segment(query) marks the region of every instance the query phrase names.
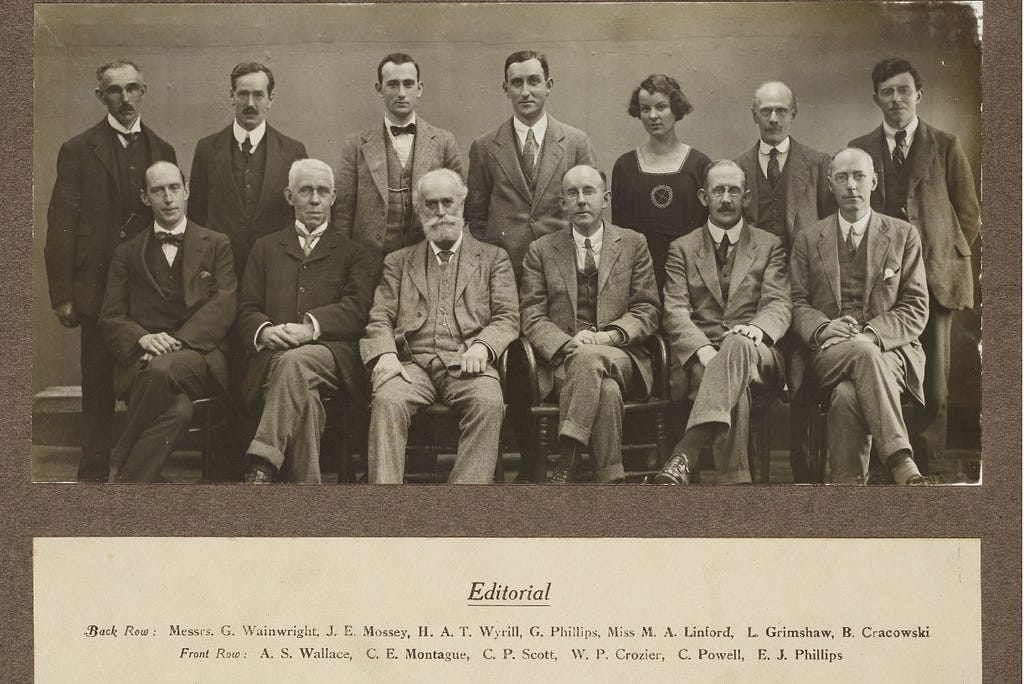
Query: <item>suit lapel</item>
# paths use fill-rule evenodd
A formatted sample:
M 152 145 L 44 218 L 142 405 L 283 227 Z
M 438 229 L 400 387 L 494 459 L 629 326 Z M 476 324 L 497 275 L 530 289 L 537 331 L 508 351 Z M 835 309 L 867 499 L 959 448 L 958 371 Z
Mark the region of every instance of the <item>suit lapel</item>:
M 198 298 L 202 288 L 194 287 L 194 281 L 199 274 L 199 268 L 205 248 L 207 236 L 201 234 L 194 223 L 188 221 L 181 250 L 182 261 L 182 277 L 185 284 L 185 303 L 187 309 L 191 308 Z
M 517 151 L 518 144 L 511 118 L 506 124 L 499 128 L 493 139 L 493 143 L 496 147 L 495 158 L 497 163 L 513 186 L 522 196 L 525 200 L 532 203 L 533 197 L 523 174 Z
M 598 295 L 599 297 L 621 252 L 621 242 L 622 236 L 620 231 L 610 224 L 605 223 L 605 230 L 603 239 L 602 252 L 598 269 Z
M 753 238 L 752 231 L 749 225 L 744 225 L 733 258 L 733 264 L 730 276 L 729 297 L 728 301 L 735 301 L 733 296 L 755 261 L 757 246 Z
M 147 282 L 150 286 L 158 295 L 166 300 L 166 297 L 156 281 L 152 273 L 148 267 L 146 256 L 149 240 L 154 239 L 152 223 L 142 230 L 143 232 L 135 250 L 135 258 L 137 265 L 145 275 Z
M 110 135 L 104 127 L 110 128 L 105 119 L 96 128 L 91 140 L 93 151 L 109 174 L 114 180 L 119 196 L 123 191 L 122 184 L 122 180 L 116 170 L 115 150 L 113 149 L 112 144 L 120 144 L 111 138 L 118 137 L 115 135 Z
M 264 140 L 266 147 L 266 159 L 263 177 L 263 181 L 252 220 L 260 215 L 272 192 L 283 193 L 283 188 L 272 188 L 270 184 L 272 180 L 272 170 L 280 167 L 283 154 L 281 140 L 274 129 L 268 124 L 265 131 Z
M 869 134 L 871 138 L 867 151 L 872 157 L 878 180 L 877 186 L 872 193 L 872 207 L 876 206 L 884 208 L 886 200 L 885 193 L 885 175 L 886 159 L 889 155 L 885 137 L 884 128 L 880 125 L 873 133 Z M 877 202 L 874 200 L 877 196 Z
M 559 253 L 559 257 L 556 262 L 565 282 L 566 290 L 569 294 L 574 321 L 577 313 L 578 296 L 575 242 L 573 238 L 571 227 L 562 231 L 562 236 L 552 244 Z
M 425 301 L 428 299 L 427 292 L 427 285 L 426 262 L 427 257 L 434 258 L 428 240 L 423 240 L 413 249 L 410 255 L 411 262 L 409 272 L 412 279 L 421 296 Z
M 724 310 L 724 303 L 712 239 L 706 224 L 698 230 L 703 230 L 703 238 L 696 255 L 696 267 L 707 285 L 712 296 Z
M 458 257 L 457 263 L 456 286 L 453 301 L 458 301 L 470 281 L 475 278 L 476 274 L 481 269 L 481 254 L 479 244 L 468 235 L 464 234 L 461 249 L 462 253 Z
M 328 228 L 318 241 L 309 255 L 307 256 L 302 252 L 306 264 L 311 263 L 328 257 L 337 246 L 341 234 Z
M 787 226 L 792 226 L 797 211 L 800 205 L 800 199 L 805 195 L 813 190 L 810 180 L 810 170 L 802 147 L 790 137 L 790 148 L 786 164 L 788 168 L 787 196 L 786 201 Z
M 561 161 L 565 154 L 564 131 L 559 123 L 548 114 L 548 123 L 539 161 L 536 172 L 535 189 L 531 199 L 531 212 L 536 210 L 538 204 L 545 194 L 546 188 L 552 181 L 556 171 L 560 166 Z
M 759 163 L 759 156 L 760 140 L 758 140 L 751 151 L 749 157 L 749 162 L 745 165 L 744 170 L 746 177 L 746 183 L 751 193 L 751 198 L 748 206 L 751 210 L 750 215 L 756 217 L 757 211 L 759 204 L 759 174 L 761 173 Z
M 388 199 L 387 186 L 387 157 L 384 136 L 386 135 L 382 123 L 364 142 L 361 149 L 372 178 L 382 199 L 386 204 Z
M 301 262 L 305 260 L 306 256 L 300 244 L 300 240 L 293 224 L 289 226 L 290 230 L 282 236 L 280 243 L 285 254 Z
M 881 275 L 884 267 L 891 239 L 888 233 L 888 227 L 879 217 L 878 212 L 872 212 L 872 216 L 867 233 L 867 262 L 865 276 L 865 284 L 864 305 L 867 310 L 871 294 Z
M 906 166 L 908 185 L 908 193 L 912 193 L 922 179 L 930 164 L 932 157 L 937 153 L 931 128 L 919 119 L 918 127 L 907 158 Z
M 417 183 L 420 177 L 431 169 L 430 164 L 436 156 L 436 142 L 434 128 L 421 119 L 417 123 L 417 131 L 414 137 L 414 148 L 412 164 L 412 184 Z
M 228 125 L 213 141 L 211 155 L 214 171 L 219 177 L 221 185 L 232 189 L 231 196 L 238 214 L 244 215 L 244 207 L 239 189 L 236 184 L 231 166 L 231 145 L 236 144 L 234 139 L 232 125 Z
M 837 312 L 842 310 L 841 297 L 840 272 L 838 260 L 838 213 L 833 220 L 828 222 L 819 235 L 817 243 L 818 255 L 832 292 Z

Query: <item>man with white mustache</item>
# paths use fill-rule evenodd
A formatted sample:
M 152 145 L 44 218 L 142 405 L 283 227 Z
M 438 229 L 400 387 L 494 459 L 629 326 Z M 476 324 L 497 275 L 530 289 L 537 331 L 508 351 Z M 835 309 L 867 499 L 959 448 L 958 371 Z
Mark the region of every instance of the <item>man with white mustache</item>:
M 403 481 L 408 427 L 419 408 L 441 401 L 460 414 L 461 437 L 449 483 L 490 483 L 497 459 L 500 430 L 504 415 L 504 399 L 495 363 L 519 332 L 518 298 L 511 264 L 504 249 L 476 241 L 464 228 L 462 213 L 467 190 L 460 175 L 449 169 L 438 169 L 422 175 L 412 197 L 427 239 L 387 255 L 359 352 L 370 373 L 372 395 L 368 447 L 369 481 L 376 484 L 398 484 Z

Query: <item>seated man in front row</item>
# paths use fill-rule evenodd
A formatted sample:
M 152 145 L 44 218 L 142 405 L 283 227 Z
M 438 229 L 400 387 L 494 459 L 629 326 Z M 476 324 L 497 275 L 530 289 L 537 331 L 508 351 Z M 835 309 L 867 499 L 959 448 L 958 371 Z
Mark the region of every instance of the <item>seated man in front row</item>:
M 804 346 L 802 350 L 808 376 L 804 377 L 804 364 L 795 359 L 791 373 L 791 387 L 799 391 L 806 380 L 816 382 L 818 388 L 832 389 L 828 423 L 828 450 L 833 483 L 866 484 L 872 439 L 897 484 L 928 484 L 915 464 L 901 409 L 900 391 L 907 391 L 918 403 L 923 401 L 922 381 L 926 357 L 918 340 L 928 320 L 929 305 L 921 243 L 917 229 L 912 224 L 873 211 L 870 207 L 871 194 L 878 183 L 871 156 L 861 150 L 847 147 L 833 156 L 828 176 L 840 211 L 797 235 L 790 262 L 794 309 L 793 326 Z
M 559 400 L 560 457 L 549 482 L 563 484 L 573 478 L 581 451 L 589 445 L 596 482 L 607 483 L 624 479 L 621 451 L 623 398 L 647 396 L 652 384 L 652 369 L 645 342 L 657 329 L 660 304 L 651 257 L 641 234 L 603 222 L 603 212 L 610 200 L 605 174 L 587 164 L 570 168 L 562 178 L 562 206 L 571 226 L 531 242 L 524 260 L 522 302 L 523 332 L 545 363 L 539 367 L 542 397 L 553 393 Z
M 258 428 L 248 450 L 245 483 L 259 484 L 270 483 L 286 466 L 289 482 L 320 483 L 320 441 L 327 418 L 320 391 L 339 392 L 346 401 L 366 402 L 365 378 L 356 346 L 364 330 L 381 262 L 374 249 L 327 227 L 335 192 L 332 168 L 320 160 L 307 159 L 292 162 L 284 197 L 294 210 L 294 223 L 258 240 L 250 253 L 241 288 L 238 326 L 243 347 L 254 351 L 242 383 L 242 399 L 253 413 L 261 397 L 264 402 Z
M 692 399 L 693 405 L 684 435 L 655 481 L 664 484 L 688 484 L 702 448 L 711 443 L 719 483 L 750 483 L 747 451 L 749 422 L 749 387 L 753 384 L 778 385 L 783 373 L 782 355 L 775 344 L 787 331 L 791 318 L 790 288 L 787 279 L 785 250 L 779 237 L 744 222 L 743 211 L 750 198 L 744 171 L 733 161 L 716 161 L 709 166 L 697 198 L 710 210 L 707 225 L 671 243 L 666 268 L 664 327 L 671 347 L 671 383 L 674 399 Z
M 515 280 L 509 258 L 503 249 L 477 241 L 463 229 L 463 208 L 467 190 L 460 175 L 446 168 L 425 173 L 416 185 L 413 198 L 426 237 L 424 241 L 388 254 L 360 349 L 363 361 L 371 371 L 372 397 L 368 449 L 369 481 L 376 484 L 403 482 L 407 433 L 413 415 L 421 408 L 440 400 L 460 414 L 461 437 L 449 483 L 488 483 L 492 479 L 497 460 L 500 430 L 504 415 L 504 399 L 495 362 L 519 333 L 519 311 Z
M 227 362 L 221 346 L 236 315 L 236 281 L 229 238 L 185 219 L 188 190 L 179 167 L 163 160 L 146 169 L 142 201 L 153 210 L 154 224 L 118 246 L 112 258 L 99 324 L 105 342 L 116 361 L 114 381 L 115 397 L 127 393 L 128 411 L 126 428 L 114 449 L 111 459 L 117 481 L 160 482 L 161 469 L 181 436 L 188 430 L 192 415 L 192 400 L 209 393 L 222 391 L 227 383 Z

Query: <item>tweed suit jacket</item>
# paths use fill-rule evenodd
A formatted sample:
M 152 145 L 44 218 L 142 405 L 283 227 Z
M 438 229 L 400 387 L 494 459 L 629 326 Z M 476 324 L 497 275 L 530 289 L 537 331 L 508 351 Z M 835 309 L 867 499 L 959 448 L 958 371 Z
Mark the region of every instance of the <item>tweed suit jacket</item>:
M 652 386 L 652 369 L 645 341 L 658 330 L 660 302 L 652 261 L 644 236 L 638 233 L 606 222 L 598 270 L 598 285 L 596 315 L 598 331 L 617 328 L 627 335 L 624 350 L 633 360 L 641 376 L 645 395 L 650 393 Z M 553 381 L 551 370 L 552 359 L 577 332 L 577 283 L 576 250 L 571 228 L 564 229 L 540 238 L 529 245 L 524 265 L 521 301 L 522 331 L 545 362 L 539 370 L 542 397 L 550 393 Z
M 971 260 L 971 248 L 980 231 L 980 208 L 969 163 L 957 137 L 932 127 L 920 119 L 906 163 L 908 176 L 907 220 L 921 232 L 925 273 L 930 294 L 943 307 L 954 310 L 972 308 L 974 299 Z M 877 211 L 885 211 L 885 159 L 889 154 L 883 126 L 868 134 L 852 140 L 849 146 L 864 149 L 872 158 L 879 178 L 878 186 L 872 195 L 872 208 Z
M 373 247 L 353 240 L 329 228 L 306 257 L 293 224 L 277 232 L 259 239 L 253 247 L 243 276 L 239 302 L 238 331 L 242 349 L 248 350 L 251 354 L 242 384 L 242 400 L 248 404 L 259 400 L 269 362 L 275 351 L 270 349 L 254 350 L 255 334 L 263 324 L 303 323 L 307 312 L 316 319 L 320 327 L 321 337 L 312 343 L 327 347 L 333 355 L 339 375 L 340 387 L 357 402 L 365 400 L 367 383 L 364 369 L 359 361 L 358 342 L 364 332 L 375 286 L 380 274 L 380 255 Z
M 786 189 L 786 214 L 784 222 L 788 238 L 787 244 L 791 245 L 797 233 L 836 211 L 835 201 L 829 187 L 828 178 L 830 159 L 828 155 L 801 144 L 790 136 L 790 147 L 786 161 L 785 169 L 788 174 L 788 183 Z M 751 191 L 751 199 L 744 211 L 744 220 L 753 225 L 757 224 L 757 211 L 759 204 L 759 185 L 756 179 L 761 172 L 759 161 L 760 140 L 752 148 L 735 159 L 746 174 L 747 186 Z
M 476 240 L 464 230 L 460 251 L 453 299 L 455 320 L 463 340 L 463 352 L 476 341 L 484 342 L 497 358 L 519 334 L 519 306 L 514 277 L 508 257 L 503 249 Z M 359 345 L 363 363 L 370 367 L 380 355 L 394 352 L 403 363 L 413 363 L 408 337 L 421 329 L 427 320 L 427 258 L 435 258 L 425 240 L 417 244 L 392 252 L 385 257 L 382 277 L 375 294 L 365 335 Z M 485 373 L 497 378 L 497 372 L 492 363 Z
M 388 179 L 386 135 L 382 122 L 375 126 L 348 138 L 343 145 L 336 177 L 337 198 L 332 211 L 332 226 L 343 234 L 369 243 L 382 248 L 387 226 Z M 426 172 L 446 167 L 464 177 L 464 172 L 457 144 L 452 134 L 417 117 L 412 158 L 412 188 Z M 414 232 L 422 232 L 419 216 L 413 211 Z
M 288 183 L 288 171 L 293 162 L 307 157 L 306 149 L 302 143 L 280 133 L 268 123 L 262 144 L 266 145 L 266 165 L 255 213 L 248 217 L 244 216 L 244 196 L 236 186 L 231 163 L 231 146 L 236 144 L 231 125 L 198 142 L 192 163 L 188 212 L 190 218 L 200 224 L 229 236 L 233 249 L 236 271 L 240 276 L 254 242 L 261 237 L 275 232 L 294 218 L 293 208 L 285 201 L 284 190 Z
M 785 252 L 780 238 L 745 222 L 734 250 L 728 295 L 724 298 L 713 242 L 707 225 L 671 242 L 666 263 L 665 310 L 663 325 L 670 347 L 670 382 L 673 397 L 680 399 L 689 395 L 689 376 L 687 366 L 700 347 L 707 345 L 718 347 L 725 334 L 736 325 L 753 325 L 759 328 L 777 345 L 791 324 L 792 307 Z
M 906 386 L 919 403 L 924 401 L 922 386 L 925 356 L 918 339 L 928 320 L 929 304 L 921 242 L 918 231 L 907 222 L 873 211 L 864 239 L 868 240 L 864 301 L 864 319 L 878 337 L 883 351 L 896 350 L 904 357 Z M 838 255 L 839 241 L 838 214 L 819 221 L 815 227 L 798 236 L 790 260 L 790 278 L 793 296 L 793 328 L 802 343 L 790 364 L 790 387 L 797 392 L 803 384 L 808 354 L 815 349 L 814 334 L 821 326 L 841 315 L 841 290 Z
M 224 352 L 228 345 L 227 336 L 236 314 L 237 286 L 229 241 L 225 236 L 188 221 L 178 258 L 183 259 L 182 272 L 186 310 L 182 324 L 176 329 L 165 329 L 167 301 L 147 265 L 145 256 L 148 243 L 154 238 L 152 229 L 147 229 L 117 247 L 112 260 L 99 325 L 105 342 L 116 362 L 114 380 L 116 396 L 121 396 L 130 388 L 136 374 L 142 367 L 140 360 L 143 352 L 138 346 L 139 339 L 149 333 L 168 332 L 185 346 L 203 354 L 213 378 L 224 388 L 227 384 L 227 367 Z
M 568 169 L 581 164 L 597 165 L 597 155 L 588 137 L 584 132 L 560 122 L 549 114 L 547 128 L 540 156 L 536 165 L 534 190 L 530 188 L 523 174 L 517 151 L 518 143 L 512 119 L 507 120 L 495 130 L 476 139 L 471 145 L 465 217 L 472 233 L 477 238 L 502 247 L 507 251 L 518 280 L 522 272 L 522 263 L 529 245 L 533 240 L 564 228 L 568 225 L 560 204 L 561 178 Z
M 122 180 L 118 174 L 114 145 L 118 144 L 105 117 L 100 123 L 61 145 L 57 161 L 57 176 L 47 214 L 47 232 L 44 252 L 51 305 L 72 301 L 79 315 L 98 316 L 103 301 L 109 266 L 116 247 L 152 224 L 152 215 L 136 216 L 126 225 L 122 225 L 121 210 Z M 162 161 L 177 162 L 174 148 L 141 123 L 141 131 L 151 163 Z

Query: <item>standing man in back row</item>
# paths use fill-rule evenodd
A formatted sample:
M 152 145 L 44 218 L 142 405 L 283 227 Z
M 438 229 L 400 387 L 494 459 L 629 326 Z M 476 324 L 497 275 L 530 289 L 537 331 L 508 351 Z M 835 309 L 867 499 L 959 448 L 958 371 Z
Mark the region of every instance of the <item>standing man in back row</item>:
M 274 76 L 268 67 L 256 62 L 247 62 L 236 65 L 230 75 L 231 86 L 230 95 L 235 114 L 233 122 L 219 132 L 200 140 L 196 148 L 191 171 L 191 194 L 188 204 L 188 217 L 203 226 L 228 235 L 232 245 L 235 270 L 239 280 L 253 244 L 260 237 L 275 232 L 293 220 L 293 209 L 285 200 L 283 190 L 288 184 L 288 171 L 293 161 L 308 157 L 304 145 L 269 126 L 266 119 L 273 102 Z
M 332 226 L 347 236 L 373 244 L 386 254 L 422 241 L 424 236 L 420 220 L 412 205 L 412 190 L 424 174 L 437 168 L 447 168 L 462 176 L 463 168 L 456 141 L 451 133 L 436 127 L 418 117 L 415 108 L 423 89 L 419 66 L 409 54 L 395 52 L 387 55 L 378 64 L 376 90 L 384 105 L 383 121 L 347 139 L 343 147 L 336 183 L 337 200 L 332 211 Z
M 920 338 L 927 360 L 924 373 L 924 403 L 911 418 L 910 432 L 915 454 L 926 473 L 931 460 L 941 458 L 946 446 L 951 323 L 953 311 L 972 308 L 974 298 L 970 248 L 980 232 L 980 210 L 970 165 L 957 137 L 928 125 L 917 117 L 916 108 L 923 95 L 922 81 L 916 69 L 905 59 L 889 58 L 878 63 L 872 71 L 873 99 L 884 115 L 882 125 L 870 133 L 851 141 L 849 146 L 861 148 L 871 156 L 878 179 L 878 191 L 872 195 L 872 209 L 912 223 L 920 232 L 929 297 L 929 318 Z
M 77 477 L 79 481 L 106 482 L 109 476 L 115 396 L 113 386 L 114 360 L 103 341 L 98 325 L 111 260 L 118 244 L 131 238 L 152 224 L 152 213 L 143 200 L 146 168 L 157 161 L 177 162 L 173 148 L 142 123 L 139 110 L 147 89 L 143 77 L 136 63 L 120 59 L 97 68 L 95 95 L 109 112 L 101 122 L 63 144 L 57 158 L 57 176 L 47 215 L 45 258 L 51 305 L 62 326 L 68 328 L 81 327 L 82 417 L 82 450 Z
M 508 252 L 518 282 L 521 278 L 523 261 L 529 244 L 535 239 L 568 226 L 561 207 L 561 179 L 569 169 L 579 165 L 597 166 L 596 153 L 586 133 L 560 122 L 546 112 L 545 103 L 553 85 L 545 55 L 532 51 L 522 51 L 511 54 L 505 61 L 503 89 L 512 104 L 513 117 L 491 132 L 475 140 L 471 147 L 465 216 L 471 232 L 477 238 L 502 247 Z
M 783 82 L 766 82 L 756 89 L 751 108 L 753 119 L 759 130 L 759 139 L 753 148 L 738 157 L 736 161 L 745 173 L 750 198 L 744 209 L 744 218 L 747 222 L 780 238 L 787 255 L 799 232 L 815 225 L 817 221 L 835 212 L 836 204 L 829 188 L 828 177 L 830 157 L 798 142 L 790 136 L 790 129 L 798 110 L 798 101 L 792 90 Z M 807 419 L 811 410 L 804 396 L 792 398 L 790 416 L 791 451 L 790 459 L 794 482 L 805 483 L 810 481 L 807 440 L 808 432 Z M 780 352 L 787 358 L 792 356 L 795 343 L 792 339 L 778 340 Z

